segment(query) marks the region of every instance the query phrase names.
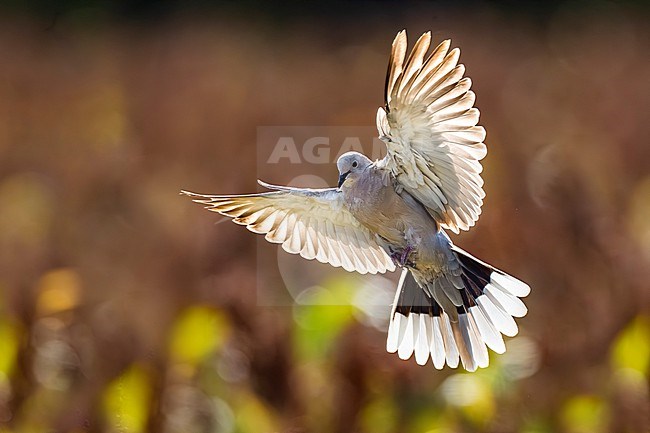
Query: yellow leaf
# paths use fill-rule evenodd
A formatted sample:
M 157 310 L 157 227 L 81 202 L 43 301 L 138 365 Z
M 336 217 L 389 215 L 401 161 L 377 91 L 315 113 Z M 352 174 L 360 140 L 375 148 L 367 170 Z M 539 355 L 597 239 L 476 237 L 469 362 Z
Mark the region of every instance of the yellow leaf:
M 234 409 L 237 414 L 236 419 L 236 431 L 242 433 L 270 433 L 279 432 L 278 422 L 273 412 L 264 404 L 252 394 L 242 394 Z
M 609 410 L 605 402 L 597 396 L 583 395 L 571 398 L 565 405 L 562 412 L 562 421 L 567 432 L 572 433 L 595 433 L 607 431 L 609 419 Z
M 480 426 L 486 425 L 494 416 L 496 409 L 496 405 L 494 395 L 490 385 L 490 376 L 478 371 L 474 373 L 458 373 L 448 377 L 441 386 L 441 390 L 443 395 L 449 404 L 459 407 L 462 414 L 475 425 Z
M 149 412 L 149 408 L 151 396 L 150 381 L 148 374 L 141 366 L 136 365 L 132 365 L 119 377 L 109 384 L 104 393 L 104 408 L 107 420 L 115 430 L 124 433 L 137 433 L 145 431 Z
M 74 270 L 65 268 L 48 271 L 41 279 L 38 287 L 39 291 L 37 303 L 37 311 L 42 315 L 52 314 L 58 312 L 68 310 L 78 305 L 81 293 L 81 280 L 78 274 Z
M 188 363 L 194 365 L 199 363 L 222 346 L 230 335 L 230 322 L 224 313 L 218 310 L 202 306 L 195 306 L 184 311 L 176 321 L 170 335 L 170 353 L 173 361 Z
M 621 369 L 630 369 L 635 370 L 646 376 L 650 365 L 650 321 L 647 317 L 639 316 L 620 332 L 613 344 L 611 355 L 611 361 L 614 367 Z
M 7 378 L 12 373 L 18 351 L 19 341 L 19 334 L 17 326 L 7 320 L 1 319 L 0 322 L 0 381 Z
M 361 424 L 363 427 L 363 431 L 377 433 L 389 433 L 396 430 L 399 411 L 390 395 L 384 395 L 372 401 L 363 408 L 360 415 Z

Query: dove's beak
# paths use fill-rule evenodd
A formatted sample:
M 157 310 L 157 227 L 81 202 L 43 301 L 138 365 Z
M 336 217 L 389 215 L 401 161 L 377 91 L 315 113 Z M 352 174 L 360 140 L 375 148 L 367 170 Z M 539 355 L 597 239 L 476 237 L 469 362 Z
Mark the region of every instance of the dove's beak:
M 351 172 L 349 171 L 345 173 L 344 173 L 339 176 L 338 183 L 338 187 L 340 188 L 349 174 Z

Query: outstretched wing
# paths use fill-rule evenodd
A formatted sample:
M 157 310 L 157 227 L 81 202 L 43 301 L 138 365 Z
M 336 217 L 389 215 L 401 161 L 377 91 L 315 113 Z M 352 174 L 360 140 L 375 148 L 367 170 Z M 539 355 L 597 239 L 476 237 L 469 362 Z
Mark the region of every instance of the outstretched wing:
M 377 123 L 380 138 L 387 144 L 387 156 L 378 164 L 390 170 L 407 191 L 421 202 L 441 225 L 457 233 L 461 230 L 468 230 L 479 217 L 484 196 L 480 161 L 487 153 L 484 143 L 485 131 L 483 127 L 477 125 L 480 111 L 474 107 L 475 95 L 470 89 L 472 80 L 463 76 L 466 68 L 459 63 L 459 48 L 449 51 L 450 40 L 443 41 L 427 56 L 431 38 L 429 31 L 422 35 L 406 59 L 407 41 L 406 34 L 403 30 L 396 37 L 393 43 L 386 81 L 385 108 L 378 108 Z
M 206 209 L 234 218 L 234 222 L 245 226 L 252 232 L 263 234 L 269 242 L 282 244 L 284 250 L 293 254 L 298 254 L 307 259 L 313 259 L 352 271 L 375 274 L 394 270 L 396 266 L 376 241 L 375 235 L 359 223 L 343 205 L 343 197 L 341 192 L 336 188 L 320 189 L 308 189 L 276 186 L 258 182 L 263 186 L 276 191 L 245 195 L 205 195 L 182 191 L 196 202 L 206 205 Z

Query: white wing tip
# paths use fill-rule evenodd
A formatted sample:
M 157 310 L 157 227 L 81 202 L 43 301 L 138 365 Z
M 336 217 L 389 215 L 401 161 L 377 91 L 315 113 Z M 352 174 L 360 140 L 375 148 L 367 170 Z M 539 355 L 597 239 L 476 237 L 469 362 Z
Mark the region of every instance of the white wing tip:
M 274 189 L 272 185 L 266 182 L 261 180 L 262 179 L 257 179 L 257 183 L 261 186 L 268 189 Z
M 525 297 L 529 295 L 531 290 L 530 286 L 522 281 L 515 278 L 507 274 L 498 272 L 493 272 L 490 279 L 514 295 L 518 297 Z

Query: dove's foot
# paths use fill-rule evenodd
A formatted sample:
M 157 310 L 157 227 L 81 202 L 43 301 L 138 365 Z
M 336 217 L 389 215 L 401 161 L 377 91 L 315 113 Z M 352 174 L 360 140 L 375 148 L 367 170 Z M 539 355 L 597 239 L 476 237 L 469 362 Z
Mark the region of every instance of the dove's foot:
M 403 266 L 409 263 L 408 259 L 410 254 L 413 250 L 414 249 L 410 245 L 406 245 L 408 246 L 403 250 L 401 255 L 400 258 L 400 262 L 402 266 Z
M 396 251 L 392 252 L 391 257 L 396 264 L 402 267 L 407 266 L 415 267 L 414 263 L 409 260 L 409 255 L 413 252 L 414 248 L 408 244 L 402 251 Z

